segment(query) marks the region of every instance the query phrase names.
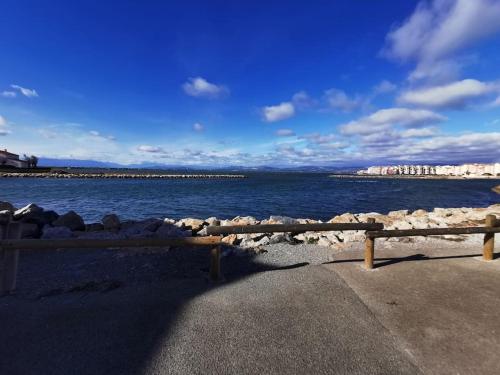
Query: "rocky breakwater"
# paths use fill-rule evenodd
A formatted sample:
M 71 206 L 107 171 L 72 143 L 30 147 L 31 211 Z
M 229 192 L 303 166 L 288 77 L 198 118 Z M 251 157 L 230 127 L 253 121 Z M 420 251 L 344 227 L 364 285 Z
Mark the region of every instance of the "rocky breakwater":
M 100 222 L 86 223 L 74 210 L 60 215 L 52 210 L 45 210 L 33 203 L 19 209 L 7 202 L 0 202 L 0 223 L 14 221 L 23 223 L 22 238 L 60 239 L 69 238 L 108 239 L 185 237 L 206 235 L 206 227 L 212 226 L 252 225 L 265 224 L 309 224 L 322 222 L 314 219 L 298 219 L 280 216 L 272 216 L 268 219 L 260 220 L 250 216 L 238 217 L 228 220 L 221 220 L 214 217 L 205 219 L 189 218 L 178 220 L 167 218 L 152 218 L 144 220 L 122 220 L 115 214 L 105 215 Z M 484 208 L 436 208 L 432 211 L 418 210 L 411 212 L 405 210 L 389 212 L 387 215 L 374 212 L 357 214 L 346 213 L 333 217 L 328 223 L 351 223 L 366 222 L 369 217 L 384 224 L 385 229 L 415 229 L 470 226 L 484 225 L 485 216 L 490 213 L 500 217 L 500 203 Z M 364 241 L 364 231 L 345 231 L 339 232 L 271 233 L 233 234 L 223 237 L 222 241 L 226 244 L 224 254 L 245 254 L 251 252 L 259 252 L 264 246 L 279 243 L 300 243 L 313 244 L 341 249 L 347 244 Z M 459 235 L 447 235 L 449 236 L 415 237 L 382 239 L 378 241 L 411 242 L 440 241 L 465 241 L 473 236 Z
M 44 173 L 27 173 L 5 172 L 0 174 L 0 178 L 47 178 L 70 179 L 78 178 L 79 179 L 233 179 L 246 178 L 246 175 L 232 174 L 145 174 L 113 173 L 60 173 L 56 172 Z

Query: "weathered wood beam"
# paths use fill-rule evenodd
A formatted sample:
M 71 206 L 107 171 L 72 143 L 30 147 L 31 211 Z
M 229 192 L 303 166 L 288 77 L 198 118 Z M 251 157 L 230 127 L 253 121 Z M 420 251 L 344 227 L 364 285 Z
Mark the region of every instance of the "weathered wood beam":
M 271 224 L 255 225 L 233 226 L 211 226 L 207 227 L 207 234 L 210 235 L 233 234 L 256 233 L 264 233 L 289 232 L 298 233 L 312 231 L 323 231 L 372 230 L 370 231 L 380 230 L 384 227 L 382 223 L 319 223 L 315 224 Z
M 11 240 L 0 240 L 0 248 L 6 250 L 12 249 L 23 250 L 47 250 L 51 249 L 88 248 L 99 248 L 144 247 L 182 246 L 206 246 L 219 244 L 222 239 L 218 236 L 207 236 L 205 237 L 192 237 L 176 238 L 156 239 L 152 238 L 138 239 L 59 239 L 55 240 L 35 239 Z
M 397 230 L 392 230 L 370 231 L 366 232 L 366 236 L 372 238 L 384 238 L 397 237 L 418 236 L 441 235 L 450 235 L 471 234 L 494 233 L 500 233 L 500 227 L 461 227 L 459 228 L 435 228 L 419 229 Z

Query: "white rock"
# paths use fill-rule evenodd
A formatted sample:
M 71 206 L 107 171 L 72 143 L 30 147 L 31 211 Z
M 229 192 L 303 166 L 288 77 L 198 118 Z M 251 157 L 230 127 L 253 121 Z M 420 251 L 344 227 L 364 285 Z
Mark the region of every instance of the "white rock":
M 25 216 L 29 214 L 41 212 L 44 210 L 40 207 L 33 203 L 31 203 L 24 207 L 19 209 L 14 212 L 13 217 L 16 220 L 18 220 Z
M 339 234 L 339 238 L 343 239 L 343 242 L 347 243 L 364 241 L 365 240 L 365 236 L 364 231 L 344 231 Z
M 250 216 L 240 217 L 242 216 L 237 216 L 231 220 L 231 225 L 237 226 L 248 225 L 256 225 L 260 222 L 254 217 Z
M 215 217 L 211 217 L 209 218 L 208 218 L 204 221 L 210 226 L 219 226 L 220 224 L 220 220 L 219 220 Z
M 395 218 L 401 219 L 408 215 L 408 210 L 398 210 L 396 211 L 390 211 L 387 216 Z
M 317 243 L 318 246 L 327 247 L 329 247 L 333 244 L 325 237 L 320 237 Z
M 191 230 L 195 233 L 203 228 L 204 223 L 205 224 L 204 220 L 202 220 L 194 218 L 186 218 L 180 220 L 175 223 L 176 226 L 180 228 L 190 229 Z
M 269 216 L 271 217 L 267 220 L 263 220 L 261 224 L 288 224 L 286 225 L 295 224 L 299 224 L 299 221 L 296 219 L 284 216 Z
M 358 223 L 359 221 L 353 214 L 349 213 L 344 213 L 344 214 L 336 216 L 327 222 L 330 223 Z

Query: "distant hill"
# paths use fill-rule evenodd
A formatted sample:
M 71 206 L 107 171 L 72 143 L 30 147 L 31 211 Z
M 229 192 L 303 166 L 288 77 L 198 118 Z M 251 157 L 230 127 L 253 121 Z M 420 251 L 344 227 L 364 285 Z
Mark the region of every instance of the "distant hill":
M 126 166 L 115 163 L 95 161 L 95 160 L 66 159 L 43 158 L 39 158 L 38 165 L 42 167 L 79 167 L 102 168 L 122 168 Z
M 38 165 L 41 167 L 64 167 L 87 168 L 97 168 L 140 169 L 173 170 L 193 171 L 200 170 L 215 170 L 219 171 L 248 172 L 312 172 L 335 173 L 353 173 L 366 166 L 352 167 L 320 166 L 284 166 L 280 167 L 270 166 L 219 166 L 201 165 L 197 166 L 187 165 L 166 165 L 154 163 L 141 163 L 128 165 L 116 163 L 92 160 L 76 159 L 64 159 L 46 158 L 40 157 Z

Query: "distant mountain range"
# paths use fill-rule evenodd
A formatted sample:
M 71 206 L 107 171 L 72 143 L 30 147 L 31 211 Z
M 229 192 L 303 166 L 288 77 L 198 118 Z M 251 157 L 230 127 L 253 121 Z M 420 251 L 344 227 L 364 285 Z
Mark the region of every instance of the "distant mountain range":
M 97 168 L 140 169 L 173 170 L 195 171 L 200 170 L 232 171 L 237 172 L 245 171 L 250 172 L 319 172 L 330 173 L 352 173 L 367 166 L 351 167 L 321 166 L 313 166 L 309 165 L 299 166 L 285 166 L 281 167 L 267 166 L 212 166 L 206 165 L 194 166 L 172 165 L 161 165 L 153 163 L 143 163 L 126 165 L 117 163 L 96 161 L 97 160 L 67 159 L 44 158 L 40 157 L 38 165 L 41 167 L 54 167 Z

